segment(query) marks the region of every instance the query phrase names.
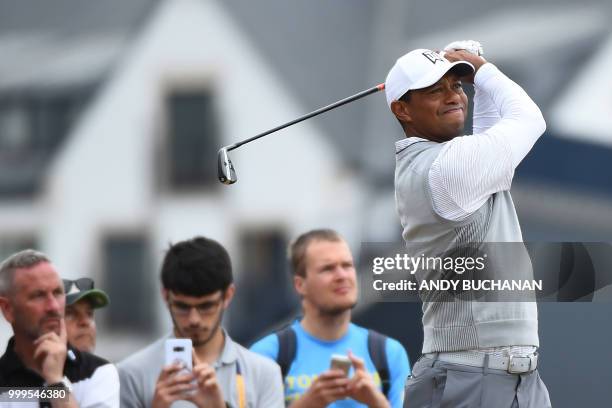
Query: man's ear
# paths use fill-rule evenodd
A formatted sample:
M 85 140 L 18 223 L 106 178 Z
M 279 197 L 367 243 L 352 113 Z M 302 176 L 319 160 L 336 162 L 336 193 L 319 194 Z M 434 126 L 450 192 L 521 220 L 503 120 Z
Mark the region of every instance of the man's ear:
M 294 287 L 296 291 L 300 296 L 301 297 L 303 297 L 305 293 L 305 277 L 303 277 L 299 275 L 294 275 L 293 279 Z
M 9 299 L 7 297 L 1 296 L 0 297 L 0 307 L 2 311 L 2 313 L 4 317 L 8 323 L 12 324 L 14 320 L 14 315 L 12 306 Z
M 410 107 L 406 102 L 402 101 L 396 101 L 391 102 L 391 110 L 396 117 L 402 122 L 410 123 L 412 121 L 411 116 Z
M 235 286 L 232 282 L 228 287 L 225 292 L 224 297 L 224 308 L 227 308 L 231 302 L 234 296 L 235 292 Z
M 162 287 L 161 290 L 162 299 L 163 299 L 166 304 L 167 305 L 168 305 L 169 297 L 169 290 L 166 289 Z

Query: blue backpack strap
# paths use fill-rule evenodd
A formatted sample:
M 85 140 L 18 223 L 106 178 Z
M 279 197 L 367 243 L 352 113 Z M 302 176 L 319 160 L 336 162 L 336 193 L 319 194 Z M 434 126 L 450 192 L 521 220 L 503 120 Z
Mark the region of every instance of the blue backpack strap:
M 290 325 L 289 325 L 276 332 L 278 339 L 279 346 L 278 351 L 277 362 L 281 369 L 283 381 L 288 373 L 296 354 L 297 337 L 295 332 Z
M 370 329 L 368 332 L 368 350 L 372 361 L 379 376 L 381 381 L 383 394 L 388 398 L 388 394 L 391 386 L 389 369 L 386 354 L 386 344 L 387 336 Z

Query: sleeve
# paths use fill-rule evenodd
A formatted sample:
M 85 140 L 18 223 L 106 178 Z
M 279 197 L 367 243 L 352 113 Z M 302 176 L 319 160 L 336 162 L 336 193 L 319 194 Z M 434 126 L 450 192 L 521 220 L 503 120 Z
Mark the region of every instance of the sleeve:
M 497 123 L 501 118 L 499 111 L 492 99 L 481 87 L 474 83 L 474 92 L 473 123 L 473 133 L 478 134 L 483 133 Z
M 510 189 L 515 169 L 527 154 L 544 131 L 546 124 L 538 107 L 520 87 L 497 69 L 494 65 L 487 63 L 480 68 L 475 79 L 475 86 L 479 94 L 479 104 L 475 109 L 475 129 L 479 131 L 470 136 L 457 137 L 445 143 L 429 170 L 428 178 L 434 209 L 441 217 L 453 221 L 459 221 L 466 218 L 480 208 L 493 193 Z M 500 118 L 496 121 L 494 110 L 499 111 Z
M 257 388 L 259 392 L 257 407 L 281 408 L 285 407 L 283 382 L 281 376 L 281 372 L 280 368 L 276 363 L 269 361 L 265 361 L 266 365 L 262 365 L 261 375 L 259 379 L 259 383 Z
M 271 334 L 255 342 L 250 348 L 250 350 L 256 353 L 269 358 L 276 361 L 278 357 L 278 351 L 279 347 L 278 336 L 275 334 Z
M 117 370 L 114 365 L 109 363 L 98 367 L 88 382 L 86 391 L 85 388 L 79 404 L 80 408 L 120 408 L 120 383 Z
M 119 367 L 120 391 L 120 400 L 122 408 L 145 408 L 144 402 L 139 398 L 138 383 L 132 371 L 128 367 L 122 366 L 120 363 Z
M 407 354 L 405 348 L 396 340 L 388 337 L 386 344 L 386 352 L 391 384 L 388 396 L 391 408 L 402 408 L 403 406 L 405 383 L 407 378 L 410 374 L 411 370 Z

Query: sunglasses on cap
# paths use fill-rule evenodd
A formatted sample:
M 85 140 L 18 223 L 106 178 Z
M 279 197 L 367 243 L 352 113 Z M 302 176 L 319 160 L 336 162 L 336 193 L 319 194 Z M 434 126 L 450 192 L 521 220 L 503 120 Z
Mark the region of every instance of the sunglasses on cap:
M 90 278 L 86 278 L 81 278 L 74 280 L 62 279 L 65 293 L 68 294 L 72 291 L 73 293 L 75 286 L 78 292 L 94 289 L 94 281 Z

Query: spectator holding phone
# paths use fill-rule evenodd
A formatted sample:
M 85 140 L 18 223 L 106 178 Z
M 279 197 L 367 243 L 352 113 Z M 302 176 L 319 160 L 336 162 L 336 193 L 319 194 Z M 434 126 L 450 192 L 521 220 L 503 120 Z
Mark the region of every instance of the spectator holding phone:
M 251 407 L 268 408 L 283 408 L 282 382 L 279 367 L 273 362 L 249 351 L 233 341 L 221 325 L 224 313 L 230 304 L 235 292 L 230 259 L 226 250 L 218 242 L 202 237 L 197 237 L 170 246 L 164 258 L 161 271 L 162 295 L 173 323 L 173 331 L 159 340 L 118 364 L 121 382 L 121 406 L 125 408 L 164 408 L 168 407 L 243 408 Z M 183 338 L 191 340 L 193 347 L 193 367 L 190 371 L 180 364 L 164 365 L 166 339 Z
M 285 402 L 293 408 L 355 407 L 384 408 L 388 407 L 401 408 L 403 404 L 404 383 L 410 371 L 407 353 L 401 344 L 396 340 L 351 323 L 351 311 L 356 304 L 358 295 L 356 273 L 350 248 L 337 232 L 326 229 L 310 231 L 299 236 L 290 246 L 289 253 L 295 288 L 301 298 L 303 317 L 281 331 L 269 335 L 254 344 L 251 349 L 280 363 L 285 383 Z M 353 367 L 352 376 L 342 369 L 342 360 Z M 346 355 L 349 361 L 341 358 L 332 359 L 338 354 Z

